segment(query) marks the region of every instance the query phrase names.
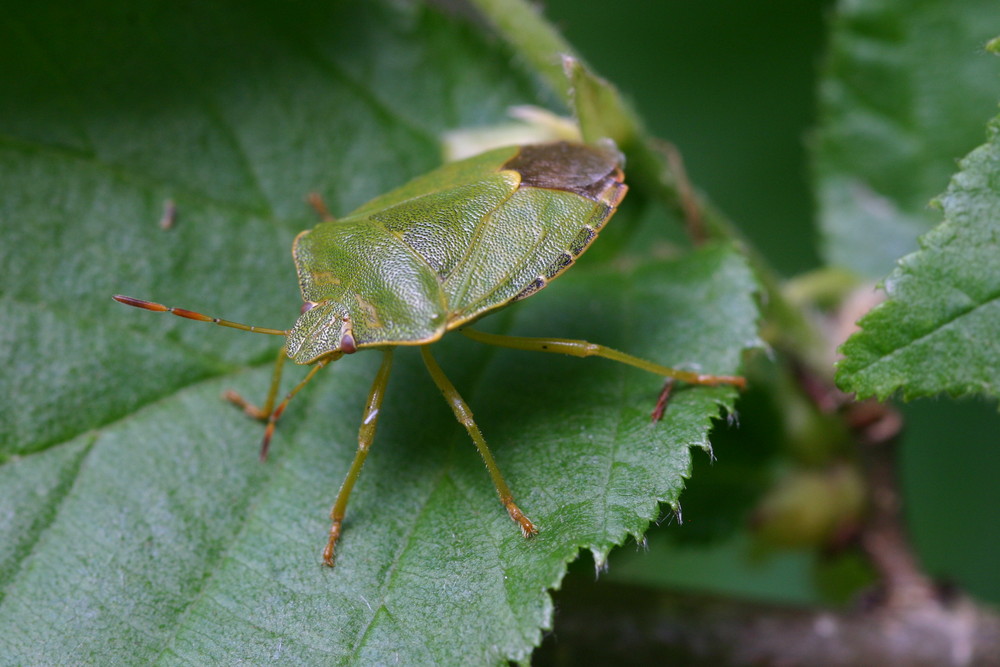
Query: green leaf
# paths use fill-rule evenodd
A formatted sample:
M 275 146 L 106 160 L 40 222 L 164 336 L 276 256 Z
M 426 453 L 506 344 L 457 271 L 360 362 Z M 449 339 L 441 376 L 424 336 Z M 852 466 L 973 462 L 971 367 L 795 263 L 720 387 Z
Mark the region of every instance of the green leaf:
M 994 119 L 989 128 L 989 141 L 962 160 L 961 169 L 939 201 L 946 220 L 920 239 L 921 250 L 902 259 L 885 283 L 889 300 L 872 310 L 859 323 L 863 330 L 850 338 L 841 349 L 846 358 L 840 363 L 837 378 L 841 388 L 866 396 L 884 398 L 900 389 L 905 399 L 944 393 L 953 395 L 980 394 L 996 397 L 1000 391 L 1000 337 L 1000 216 L 1000 119 Z
M 316 222 L 303 198 L 320 191 L 334 212 L 344 212 L 439 163 L 438 136 L 444 129 L 499 121 L 510 103 L 541 103 L 533 80 L 510 69 L 510 56 L 469 26 L 407 3 L 236 3 L 204 5 L 133 3 L 124 8 L 56 2 L 10 9 L 0 30 L 0 109 L 0 364 L 0 635 L 0 662 L 12 664 L 229 663 L 276 664 L 497 663 L 526 659 L 552 619 L 549 594 L 582 548 L 602 556 L 657 517 L 661 502 L 675 503 L 690 468 L 689 446 L 706 447 L 710 424 L 736 397 L 728 387 L 677 390 L 663 423 L 648 420 L 661 380 L 614 363 L 497 350 L 450 337 L 435 348 L 437 358 L 471 406 L 520 504 L 542 531 L 525 541 L 499 504 L 480 459 L 411 350 L 400 349 L 371 456 L 354 492 L 334 570 L 319 565 L 330 504 L 353 456 L 362 407 L 380 355 L 358 354 L 335 363 L 292 403 L 277 432 L 267 464 L 256 461 L 262 427 L 219 398 L 227 388 L 261 401 L 278 341 L 124 308 L 109 297 L 123 292 L 254 324 L 285 328 L 301 305 L 289 251 L 294 234 Z M 722 373 L 737 372 L 743 349 L 757 345 L 753 279 L 740 257 L 727 247 L 713 247 L 666 263 L 640 258 L 608 264 L 587 257 L 547 290 L 482 322 L 518 334 L 589 338 L 664 363 Z M 172 229 L 157 225 L 169 198 L 179 211 Z
M 916 249 L 916 238 L 937 222 L 926 202 L 943 189 L 953 171 L 955 158 L 967 153 L 981 141 L 982 121 L 993 113 L 996 103 L 997 62 L 982 49 L 997 30 L 997 8 L 994 0 L 921 0 L 914 2 L 877 0 L 839 3 L 826 75 L 821 90 L 823 120 L 815 153 L 823 252 L 827 262 L 875 279 L 885 276 L 898 258 Z

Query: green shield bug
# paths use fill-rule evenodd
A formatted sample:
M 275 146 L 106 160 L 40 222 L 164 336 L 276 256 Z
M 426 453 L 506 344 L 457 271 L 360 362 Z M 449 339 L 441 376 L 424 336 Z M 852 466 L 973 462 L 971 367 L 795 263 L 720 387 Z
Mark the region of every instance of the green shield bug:
M 621 155 L 612 143 L 597 145 L 561 142 L 498 149 L 444 166 L 366 204 L 345 218 L 326 220 L 297 236 L 292 251 L 303 299 L 300 317 L 290 330 L 255 327 L 124 296 L 113 297 L 124 304 L 242 330 L 285 337 L 264 406 L 257 408 L 231 392 L 226 396 L 252 416 L 267 422 L 260 457 L 265 459 L 276 423 L 293 397 L 327 364 L 363 349 L 380 349 L 383 357 L 364 410 L 356 454 L 331 511 L 331 527 L 322 560 L 331 567 L 348 500 L 373 440 L 396 346 L 418 346 L 431 377 L 477 447 L 505 509 L 527 538 L 538 531 L 517 504 L 464 400 L 431 355 L 429 345 L 453 329 L 479 342 L 517 349 L 603 357 L 686 383 L 744 386 L 742 377 L 707 375 L 669 368 L 599 345 L 579 340 L 514 337 L 476 331 L 465 327 L 490 312 L 532 295 L 568 268 L 593 241 L 626 194 Z M 287 358 L 314 368 L 276 405 L 282 368 Z

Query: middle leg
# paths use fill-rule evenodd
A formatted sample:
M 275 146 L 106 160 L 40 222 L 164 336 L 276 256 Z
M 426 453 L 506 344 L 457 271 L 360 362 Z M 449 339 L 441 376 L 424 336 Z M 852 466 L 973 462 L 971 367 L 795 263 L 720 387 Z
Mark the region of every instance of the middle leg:
M 432 378 L 453 411 L 457 420 L 465 427 L 482 457 L 502 503 L 510 516 L 520 527 L 522 534 L 526 537 L 530 537 L 539 531 L 514 502 L 512 494 L 499 469 L 478 426 L 475 422 L 471 411 L 431 354 L 428 345 L 420 346 L 424 362 Z

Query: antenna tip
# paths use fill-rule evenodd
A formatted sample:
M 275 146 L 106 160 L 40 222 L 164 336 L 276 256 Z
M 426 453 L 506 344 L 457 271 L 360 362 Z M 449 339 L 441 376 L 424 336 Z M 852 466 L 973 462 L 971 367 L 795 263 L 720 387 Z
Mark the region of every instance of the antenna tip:
M 113 299 L 118 302 L 127 305 L 140 308 L 161 312 L 169 310 L 166 306 L 159 304 L 123 295 L 113 295 Z

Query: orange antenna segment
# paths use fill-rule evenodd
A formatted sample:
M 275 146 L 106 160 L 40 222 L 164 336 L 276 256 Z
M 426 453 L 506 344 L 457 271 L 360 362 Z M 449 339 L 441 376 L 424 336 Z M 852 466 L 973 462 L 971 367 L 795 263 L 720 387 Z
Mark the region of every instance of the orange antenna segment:
M 198 321 L 213 323 L 217 325 L 251 332 L 264 334 L 286 336 L 289 331 L 247 325 L 209 316 L 185 309 L 166 306 L 158 303 L 143 300 L 121 295 L 114 295 L 113 299 L 123 304 L 156 312 L 168 312 L 177 316 Z

